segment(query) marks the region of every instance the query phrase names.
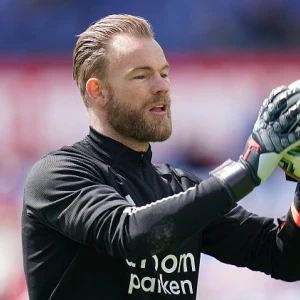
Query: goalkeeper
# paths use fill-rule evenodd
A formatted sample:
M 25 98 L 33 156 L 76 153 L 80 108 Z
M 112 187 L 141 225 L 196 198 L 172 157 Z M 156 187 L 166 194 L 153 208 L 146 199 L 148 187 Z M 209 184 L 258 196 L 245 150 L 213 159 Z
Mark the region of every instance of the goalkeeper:
M 22 229 L 24 267 L 30 299 L 75 300 L 90 299 L 196 299 L 200 254 L 205 253 L 225 263 L 260 271 L 277 279 L 288 281 L 300 281 L 300 191 L 297 185 L 294 201 L 284 219 L 275 224 L 273 219 L 255 215 L 238 205 L 239 201 L 268 178 L 288 150 L 299 144 L 300 132 L 291 130 L 300 117 L 300 89 L 283 86 L 274 89 L 263 103 L 253 130 L 238 161 L 229 160 L 212 172 L 208 179 L 202 180 L 194 175 L 166 164 L 156 165 L 152 163 L 150 142 L 164 141 L 170 137 L 172 129 L 170 103 L 169 65 L 160 46 L 155 40 L 149 23 L 144 18 L 127 15 L 110 15 L 93 24 L 79 36 L 73 55 L 73 73 L 90 117 L 90 130 L 88 135 L 78 142 L 49 153 L 34 164 L 25 183 Z

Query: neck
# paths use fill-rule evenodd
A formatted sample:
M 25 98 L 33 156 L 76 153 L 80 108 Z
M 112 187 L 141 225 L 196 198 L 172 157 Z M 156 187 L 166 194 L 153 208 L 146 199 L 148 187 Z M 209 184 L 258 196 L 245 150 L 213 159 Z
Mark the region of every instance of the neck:
M 105 126 L 99 122 L 96 122 L 91 120 L 90 124 L 95 130 L 101 134 L 117 141 L 131 149 L 138 152 L 145 152 L 148 150 L 149 146 L 149 142 L 142 142 L 131 138 L 125 137 L 121 135 L 113 129 L 107 126 Z

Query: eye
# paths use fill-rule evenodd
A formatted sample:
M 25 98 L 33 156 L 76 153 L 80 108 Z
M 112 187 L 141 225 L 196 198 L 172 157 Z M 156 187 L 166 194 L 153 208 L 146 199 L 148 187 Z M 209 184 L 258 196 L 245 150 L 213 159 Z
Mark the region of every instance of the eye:
M 137 75 L 139 76 L 135 76 L 134 79 L 143 79 L 147 76 L 143 75 Z
M 164 73 L 162 74 L 161 75 L 162 78 L 167 78 L 168 76 L 168 74 L 166 73 Z

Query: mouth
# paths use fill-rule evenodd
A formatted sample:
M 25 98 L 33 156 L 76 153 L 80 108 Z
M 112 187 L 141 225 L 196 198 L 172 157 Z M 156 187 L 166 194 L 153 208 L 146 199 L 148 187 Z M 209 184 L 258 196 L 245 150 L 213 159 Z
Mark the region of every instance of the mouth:
M 160 104 L 162 105 L 157 105 L 151 108 L 150 111 L 152 113 L 156 115 L 163 115 L 167 114 L 167 110 L 168 106 L 166 105 Z

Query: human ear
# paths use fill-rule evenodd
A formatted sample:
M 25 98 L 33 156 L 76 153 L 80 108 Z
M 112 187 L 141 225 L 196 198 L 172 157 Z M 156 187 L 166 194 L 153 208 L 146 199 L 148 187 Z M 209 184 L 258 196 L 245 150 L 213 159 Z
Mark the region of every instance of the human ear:
M 97 104 L 104 107 L 108 100 L 108 96 L 107 89 L 105 89 L 105 86 L 103 82 L 97 78 L 96 78 L 92 77 L 94 78 L 89 78 L 87 82 L 86 83 L 86 90 L 89 96 L 91 103 Z

